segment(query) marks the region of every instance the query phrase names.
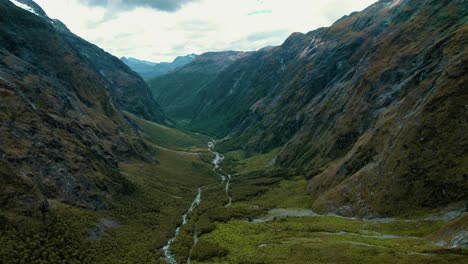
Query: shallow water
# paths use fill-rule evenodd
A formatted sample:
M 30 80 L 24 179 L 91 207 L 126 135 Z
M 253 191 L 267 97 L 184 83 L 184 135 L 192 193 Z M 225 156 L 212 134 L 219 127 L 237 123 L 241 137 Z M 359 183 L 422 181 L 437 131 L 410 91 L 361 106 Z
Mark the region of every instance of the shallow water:
M 189 214 L 200 204 L 201 200 L 202 189 L 200 187 L 198 190 L 198 194 L 194 199 L 190 207 L 187 211 L 182 217 L 182 224 L 176 228 L 174 237 L 168 240 L 166 244 L 163 248 L 163 249 L 166 259 L 167 262 L 173 264 L 177 264 L 177 262 L 174 255 L 172 251 L 170 250 L 171 246 L 176 239 L 180 232 L 182 226 L 186 224 L 187 224 Z
M 163 249 L 167 262 L 171 264 L 177 264 L 174 254 L 171 250 L 171 246 L 174 242 L 179 234 L 182 226 L 187 224 L 189 215 L 201 202 L 201 198 L 202 190 L 200 187 L 198 190 L 198 194 L 193 201 L 190 208 L 187 211 L 182 217 L 182 224 L 176 228 L 174 237 L 168 240 Z M 211 140 L 213 141 L 208 142 L 208 147 L 209 151 L 213 153 L 215 156 L 212 161 L 213 166 L 213 170 L 221 179 L 221 183 L 224 183 L 226 180 L 225 190 L 229 200 L 228 204 L 225 206 L 230 206 L 232 199 L 229 194 L 229 186 L 231 175 L 227 175 L 228 179 L 227 182 L 225 176 L 218 172 L 220 168 L 220 163 L 224 160 L 224 156 L 218 152 L 215 151 L 216 140 Z M 196 224 L 195 230 L 194 245 L 198 239 L 197 235 Z M 191 262 L 189 256 L 187 263 Z
M 224 156 L 215 150 L 216 140 L 213 139 L 213 140 L 208 143 L 208 147 L 209 151 L 215 155 L 215 156 L 212 162 L 213 166 L 213 170 L 221 179 L 221 183 L 222 185 L 225 181 L 226 182 L 225 187 L 225 192 L 227 196 L 228 200 L 228 203 L 224 206 L 229 207 L 232 203 L 232 198 L 230 195 L 229 189 L 230 183 L 232 176 L 229 174 L 223 175 L 221 171 L 222 171 L 220 164 L 224 160 Z
M 270 221 L 276 218 L 281 217 L 303 217 L 310 216 L 308 217 L 316 216 L 320 216 L 320 215 L 310 210 L 302 209 L 289 209 L 278 208 L 274 209 L 271 209 L 266 216 L 259 218 L 253 220 L 252 222 L 254 222 L 258 223 Z

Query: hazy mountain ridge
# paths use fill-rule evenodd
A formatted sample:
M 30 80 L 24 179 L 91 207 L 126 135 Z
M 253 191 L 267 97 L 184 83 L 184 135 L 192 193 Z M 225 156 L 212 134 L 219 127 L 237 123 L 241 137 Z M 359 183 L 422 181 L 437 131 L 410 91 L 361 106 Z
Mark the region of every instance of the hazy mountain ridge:
M 465 105 L 466 69 L 467 53 L 463 48 L 466 44 L 467 3 L 463 1 L 389 1 L 380 1 L 363 11 L 344 17 L 328 28 L 323 28 L 304 34 L 294 33 L 280 46 L 256 52 L 236 61 L 200 87 L 189 87 L 197 92 L 194 96 L 199 102 L 187 127 L 196 130 L 221 136 L 229 135 L 229 140 L 224 143 L 225 148 L 241 148 L 252 154 L 268 151 L 281 145 L 282 150 L 273 161 L 278 167 L 293 169 L 312 178 L 309 189 L 317 209 L 336 212 L 347 215 L 388 215 L 416 208 L 431 208 L 462 200 L 466 197 L 466 152 L 467 146 Z M 165 86 L 168 91 L 180 85 L 171 84 Z M 158 87 L 151 85 L 153 91 L 158 99 Z M 160 82 L 171 81 L 162 77 Z
M 137 59 L 129 57 L 130 58 L 124 57 L 120 58 L 121 62 L 122 61 L 146 80 L 158 77 L 187 64 L 194 60 L 198 55 L 194 54 L 188 54 L 190 55 L 176 57 L 172 62 L 166 62 L 156 63 L 148 61 L 142 60 Z

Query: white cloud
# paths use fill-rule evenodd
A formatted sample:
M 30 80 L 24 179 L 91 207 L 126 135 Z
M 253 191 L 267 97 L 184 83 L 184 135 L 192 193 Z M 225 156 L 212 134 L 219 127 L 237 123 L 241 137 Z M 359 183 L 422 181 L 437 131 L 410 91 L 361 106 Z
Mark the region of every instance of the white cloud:
M 103 48 L 116 56 L 129 56 L 154 61 L 171 61 L 175 56 L 193 53 L 202 53 L 207 51 L 236 50 L 254 50 L 270 45 L 279 45 L 293 32 L 306 32 L 322 26 L 328 26 L 342 16 L 354 11 L 361 10 L 376 0 L 287 0 L 202 0 L 189 2 L 171 13 L 148 7 L 131 8 L 127 10 L 107 9 L 99 5 L 85 5 L 79 0 L 35 0 L 51 17 L 59 19 L 67 25 L 74 33 Z

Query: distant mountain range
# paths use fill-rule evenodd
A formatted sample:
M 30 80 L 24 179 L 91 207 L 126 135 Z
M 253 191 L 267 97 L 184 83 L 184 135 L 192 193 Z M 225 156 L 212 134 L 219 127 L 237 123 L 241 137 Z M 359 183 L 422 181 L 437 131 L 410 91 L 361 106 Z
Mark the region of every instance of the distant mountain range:
M 181 67 L 189 63 L 195 59 L 199 55 L 193 54 L 188 54 L 190 55 L 176 57 L 172 62 L 166 62 L 156 63 L 137 59 L 129 57 L 130 58 L 124 57 L 120 58 L 121 62 L 122 61 L 146 80 L 148 80 L 165 74 L 179 67 Z

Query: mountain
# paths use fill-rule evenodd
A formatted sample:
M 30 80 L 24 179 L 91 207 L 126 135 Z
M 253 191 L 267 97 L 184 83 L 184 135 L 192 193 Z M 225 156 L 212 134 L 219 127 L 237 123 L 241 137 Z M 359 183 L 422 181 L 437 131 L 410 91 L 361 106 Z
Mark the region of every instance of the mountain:
M 42 17 L 47 18 L 48 18 L 47 15 L 41 7 L 36 3 L 32 0 L 10 0 L 10 2 L 23 9 L 27 11 Z
M 144 81 L 117 58 L 71 33 L 62 23 L 48 18 L 43 10 L 31 1 L 9 1 L 1 0 L 0 5 L 0 63 L 0 202 L 2 209 L 0 219 L 11 217 L 11 211 L 21 215 L 36 215 L 47 211 L 50 198 L 78 207 L 97 209 L 109 207 L 111 197 L 133 192 L 133 184 L 119 172 L 118 163 L 123 160 L 135 159 L 153 162 L 152 149 L 138 137 L 131 122 L 129 122 L 123 112 L 127 111 L 149 120 L 165 123 L 167 119 L 156 102 L 149 96 L 150 92 Z
M 170 123 L 141 78 L 120 60 L 74 35 L 60 21 L 50 19 L 32 0 L 0 1 L 0 263 L 321 263 L 466 263 L 468 216 L 466 210 L 467 140 L 466 45 L 467 1 L 406 0 L 380 1 L 363 11 L 343 18 L 330 27 L 303 34 L 293 33 L 281 46 L 264 48 L 256 52 L 234 52 L 206 53 L 179 69 L 153 80 L 152 90 L 178 126 L 210 134 L 192 133 L 163 125 Z
M 362 11 L 343 17 L 330 27 L 317 29 L 306 34 L 294 33 L 282 45 L 246 54 L 213 75 L 211 69 L 207 70 L 208 78 L 202 82 L 195 82 L 185 77 L 176 77 L 182 69 L 161 77 L 150 83 L 154 96 L 174 120 L 184 120 L 185 128 L 225 138 L 221 146 L 226 150 L 242 149 L 250 156 L 266 153 L 279 148 L 279 152 L 270 163 L 275 167 L 289 170 L 306 176 L 309 180 L 308 190 L 315 210 L 363 216 L 404 214 L 421 208 L 438 208 L 467 198 L 467 137 L 466 94 L 468 55 L 466 45 L 468 10 L 466 1 L 404 0 L 381 0 Z M 196 74 L 203 76 L 203 71 Z
M 200 108 L 201 101 L 198 94 L 204 92 L 204 85 L 209 83 L 229 66 L 239 59 L 247 56 L 248 52 L 230 51 L 224 52 L 209 52 L 198 56 L 195 60 L 188 64 L 162 76 L 149 80 L 148 84 L 156 99 L 165 110 L 165 112 L 169 117 L 173 117 L 179 119 L 189 119 L 193 118 L 194 110 Z
M 123 57 L 119 59 L 122 61 L 146 80 L 148 80 L 165 74 L 175 69 L 183 66 L 189 63 L 195 59 L 199 55 L 193 54 L 188 54 L 190 55 L 176 57 L 172 62 L 166 62 L 156 63 L 137 59 L 129 57 L 130 58 Z

